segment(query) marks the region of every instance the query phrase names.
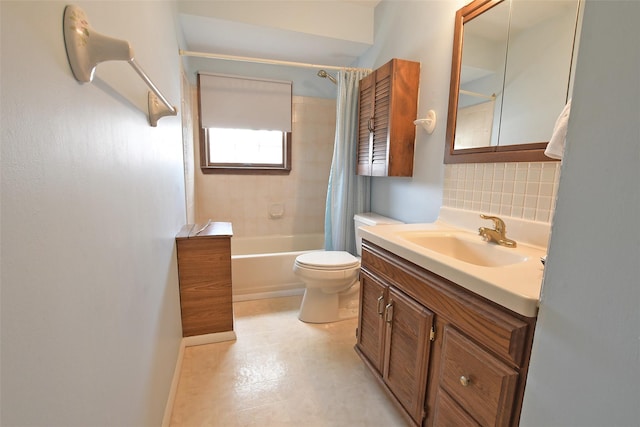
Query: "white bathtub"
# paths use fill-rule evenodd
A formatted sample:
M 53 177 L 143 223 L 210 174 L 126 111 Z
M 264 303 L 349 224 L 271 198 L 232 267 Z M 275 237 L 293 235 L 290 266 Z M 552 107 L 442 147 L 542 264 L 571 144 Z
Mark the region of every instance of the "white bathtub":
M 306 252 L 324 249 L 324 234 L 317 234 L 285 235 L 276 235 L 253 237 L 232 237 L 231 241 L 232 261 L 232 292 L 234 301 L 238 301 L 299 294 L 303 293 L 304 285 L 293 273 L 292 269 L 296 257 Z

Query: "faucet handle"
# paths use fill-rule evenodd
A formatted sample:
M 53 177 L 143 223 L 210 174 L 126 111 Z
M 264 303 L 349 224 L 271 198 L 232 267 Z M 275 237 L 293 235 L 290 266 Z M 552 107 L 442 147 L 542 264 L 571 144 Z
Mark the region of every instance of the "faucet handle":
M 492 220 L 494 222 L 494 226 L 495 230 L 499 232 L 504 233 L 506 232 L 506 226 L 503 220 L 500 218 L 496 216 L 491 216 L 483 214 L 479 214 L 482 219 Z

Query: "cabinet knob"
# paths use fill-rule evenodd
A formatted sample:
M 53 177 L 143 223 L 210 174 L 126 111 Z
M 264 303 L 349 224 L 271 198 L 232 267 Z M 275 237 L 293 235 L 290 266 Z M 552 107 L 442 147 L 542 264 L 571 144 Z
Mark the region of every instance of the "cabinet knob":
M 462 386 L 466 387 L 468 386 L 470 382 L 470 378 L 466 376 L 462 375 L 459 380 Z

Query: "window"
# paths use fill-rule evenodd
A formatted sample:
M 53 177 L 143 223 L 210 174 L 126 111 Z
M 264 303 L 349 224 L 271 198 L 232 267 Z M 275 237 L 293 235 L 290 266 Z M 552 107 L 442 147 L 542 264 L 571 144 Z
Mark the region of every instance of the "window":
M 291 136 L 289 132 L 260 130 L 219 128 L 204 128 L 206 168 L 221 169 L 276 171 L 290 171 Z
M 291 82 L 286 82 L 216 74 L 198 74 L 199 109 L 201 144 L 201 169 L 206 173 L 288 173 L 291 169 Z

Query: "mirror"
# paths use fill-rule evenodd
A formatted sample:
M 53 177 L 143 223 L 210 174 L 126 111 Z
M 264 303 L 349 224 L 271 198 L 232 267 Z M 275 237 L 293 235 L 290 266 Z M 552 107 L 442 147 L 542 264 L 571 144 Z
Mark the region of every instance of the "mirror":
M 444 163 L 479 162 L 553 161 L 543 154 L 557 118 L 570 96 L 571 75 L 579 0 L 476 0 L 456 12 L 447 132 L 447 147 Z

